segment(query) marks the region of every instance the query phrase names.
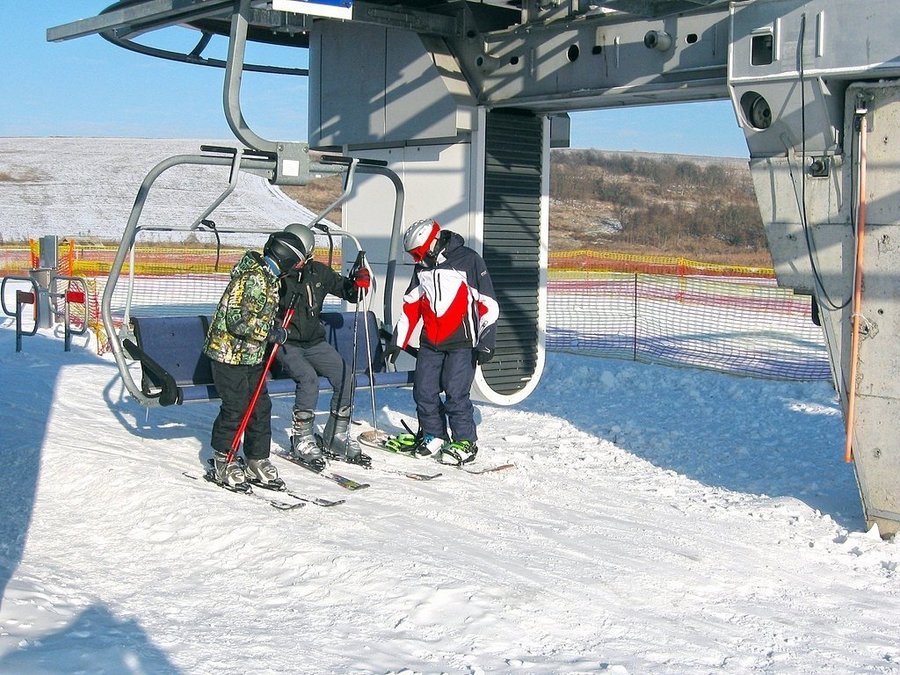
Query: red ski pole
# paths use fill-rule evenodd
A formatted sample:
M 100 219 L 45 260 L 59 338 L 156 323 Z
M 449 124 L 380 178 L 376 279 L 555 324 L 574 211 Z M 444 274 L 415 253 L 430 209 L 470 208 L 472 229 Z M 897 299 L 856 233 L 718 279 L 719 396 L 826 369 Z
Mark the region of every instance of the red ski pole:
M 270 353 L 260 377 L 258 384 L 245 412 L 240 425 L 233 439 L 232 444 L 226 459 L 227 463 L 233 462 L 240 446 L 243 436 L 259 397 L 266 384 L 266 379 L 280 345 L 277 341 L 272 346 Z M 295 312 L 295 306 L 297 299 L 296 295 L 291 301 L 289 307 L 286 311 L 281 326 L 287 330 L 289 329 L 290 322 Z

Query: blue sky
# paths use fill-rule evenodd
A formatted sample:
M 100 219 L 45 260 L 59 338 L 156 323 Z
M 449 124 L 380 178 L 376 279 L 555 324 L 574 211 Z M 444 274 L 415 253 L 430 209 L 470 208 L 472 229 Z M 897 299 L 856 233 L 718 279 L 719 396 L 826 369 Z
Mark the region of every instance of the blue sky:
M 46 31 L 49 27 L 95 15 L 113 2 L 51 0 L 40 3 L 40 10 L 30 3 L 14 3 L 5 8 L 0 52 L 5 74 L 0 80 L 0 136 L 72 136 L 233 139 L 222 112 L 222 69 L 176 63 L 129 52 L 94 36 L 58 43 L 46 42 Z M 718 156 L 748 157 L 748 151 L 729 102 L 723 101 L 572 113 L 571 147 Z M 264 138 L 284 140 L 307 139 L 307 78 L 244 73 L 242 104 L 249 127 Z M 248 59 L 305 68 L 305 52 L 248 45 Z M 152 35 L 147 41 L 157 46 L 166 46 L 161 40 L 190 49 L 199 35 L 192 31 Z M 206 56 L 224 56 L 225 39 L 217 39 Z

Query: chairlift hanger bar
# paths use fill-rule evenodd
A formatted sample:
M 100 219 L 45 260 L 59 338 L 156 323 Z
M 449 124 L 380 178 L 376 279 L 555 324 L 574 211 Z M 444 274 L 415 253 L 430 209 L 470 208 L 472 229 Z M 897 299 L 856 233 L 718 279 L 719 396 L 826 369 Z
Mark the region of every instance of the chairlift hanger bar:
M 214 35 L 228 36 L 235 5 L 231 0 L 196 0 L 186 7 L 181 0 L 122 0 L 95 17 L 85 19 L 47 29 L 47 41 L 55 42 L 81 37 L 97 33 L 115 45 L 138 53 L 180 62 L 213 67 L 225 68 L 227 64 L 225 60 L 203 57 L 202 53 Z M 252 24 L 248 29 L 248 38 L 252 41 L 291 47 L 308 48 L 307 16 L 256 8 L 266 4 L 266 0 L 255 0 L 251 3 L 253 14 Z M 134 38 L 146 33 L 173 26 L 179 26 L 199 30 L 203 34 L 191 52 L 180 52 L 137 43 Z M 243 64 L 244 71 L 304 76 L 308 75 L 308 69 L 259 64 Z

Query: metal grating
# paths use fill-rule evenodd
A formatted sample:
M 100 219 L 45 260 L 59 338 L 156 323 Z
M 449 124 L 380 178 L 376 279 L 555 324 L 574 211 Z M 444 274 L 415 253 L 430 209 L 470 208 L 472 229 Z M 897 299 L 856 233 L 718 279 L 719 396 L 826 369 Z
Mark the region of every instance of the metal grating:
M 540 118 L 528 112 L 513 110 L 498 110 L 487 113 L 484 194 L 484 215 L 483 256 L 491 275 L 500 309 L 495 360 L 483 366 L 483 374 L 487 383 L 499 394 L 510 395 L 522 389 L 534 377 L 537 367 L 538 348 L 540 220 L 542 141 L 542 123 Z

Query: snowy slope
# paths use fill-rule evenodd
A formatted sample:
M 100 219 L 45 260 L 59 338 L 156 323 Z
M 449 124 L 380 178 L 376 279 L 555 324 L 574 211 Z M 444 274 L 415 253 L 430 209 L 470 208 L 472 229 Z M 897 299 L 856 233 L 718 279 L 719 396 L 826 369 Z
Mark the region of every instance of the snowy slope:
M 189 140 L 80 138 L 0 138 L 0 235 L 7 240 L 20 240 L 48 235 L 79 238 L 100 237 L 118 240 L 126 224 L 140 186 L 149 171 L 161 161 L 175 155 L 198 153 L 204 141 Z M 228 186 L 228 170 L 224 167 L 175 167 L 165 172 L 152 187 L 141 221 L 142 226 L 191 225 Z M 279 229 L 291 222 L 310 222 L 316 214 L 293 201 L 261 177 L 242 173 L 236 188 L 211 216 L 219 227 L 250 226 L 265 230 Z M 234 142 L 206 141 L 213 145 L 235 145 Z
M 284 461 L 276 460 L 289 487 L 306 494 L 348 499 L 342 506 L 278 512 L 263 502 L 184 477 L 201 474 L 215 403 L 146 411 L 125 399 L 111 360 L 77 346 L 65 354 L 60 339 L 43 332 L 16 355 L 9 323 L 0 332 L 0 433 L 8 466 L 0 479 L 3 601 L 0 607 L 0 673 L 875 673 L 900 672 L 898 544 L 864 532 L 852 472 L 841 460 L 839 410 L 827 383 L 784 383 L 553 353 L 537 392 L 515 409 L 477 405 L 483 449 L 478 466 L 514 462 L 515 469 L 475 477 L 425 461 L 377 454 L 373 471 L 337 465 L 332 468 L 373 485 L 351 493 Z M 377 392 L 378 425 L 396 424 L 414 414 L 408 390 Z M 286 448 L 290 400 L 275 400 L 275 450 Z M 387 470 L 413 468 L 445 473 L 431 482 L 417 482 Z M 356 418 L 372 422 L 366 391 L 357 396 Z

